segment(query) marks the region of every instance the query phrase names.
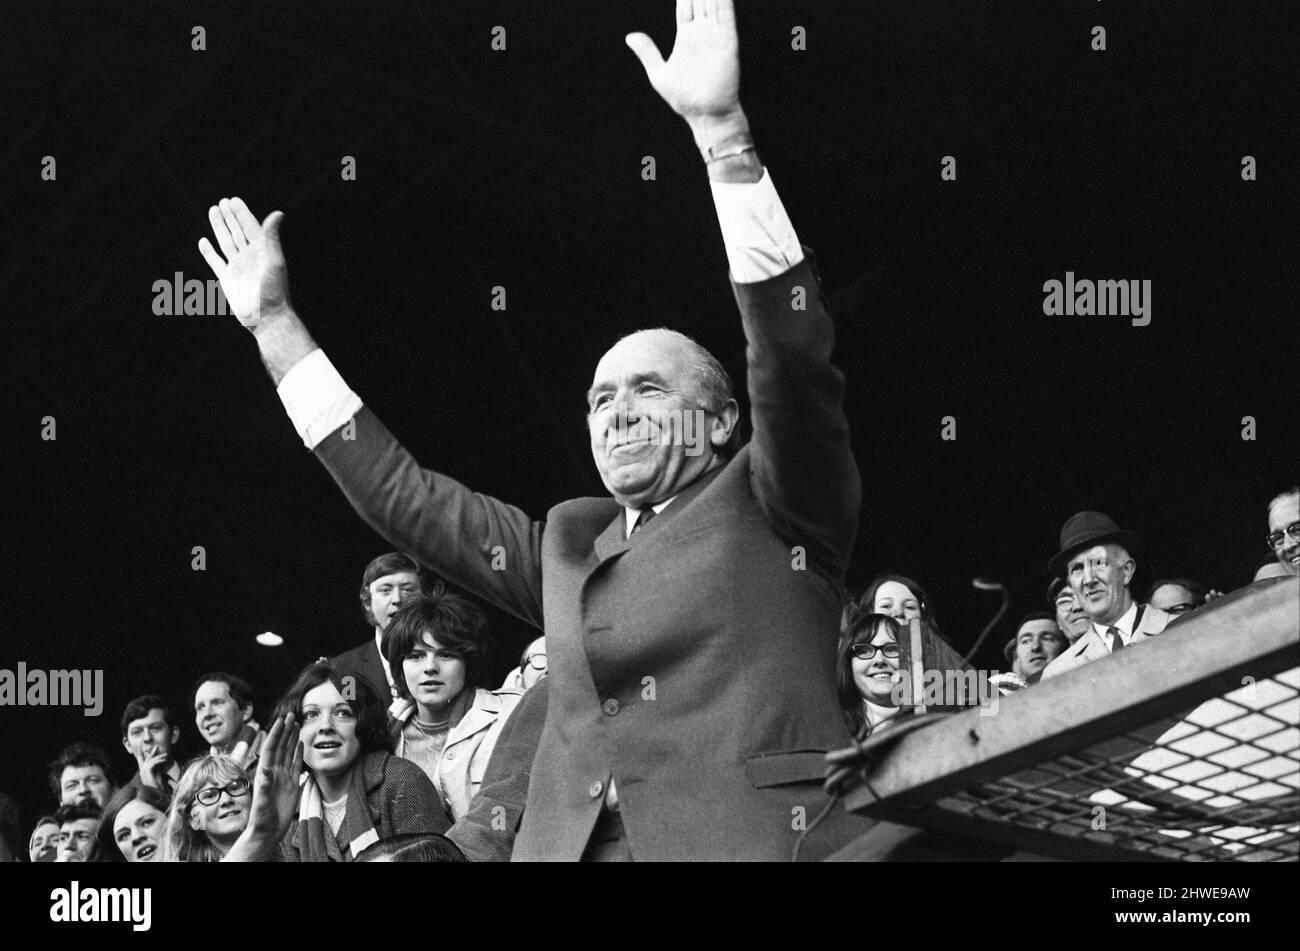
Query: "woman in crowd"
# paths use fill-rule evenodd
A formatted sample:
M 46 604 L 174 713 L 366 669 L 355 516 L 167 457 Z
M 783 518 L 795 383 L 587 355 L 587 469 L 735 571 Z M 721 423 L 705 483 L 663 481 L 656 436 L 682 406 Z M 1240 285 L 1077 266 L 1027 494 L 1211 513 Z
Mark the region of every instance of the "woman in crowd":
M 222 859 L 245 830 L 251 805 L 252 784 L 237 761 L 226 754 L 214 752 L 195 759 L 187 764 L 178 783 L 165 830 L 162 860 L 169 862 L 214 862 Z
M 863 607 L 851 613 L 842 628 L 837 661 L 837 688 L 843 715 L 851 735 L 858 741 L 895 723 L 898 717 L 910 714 L 910 708 L 900 707 L 895 687 L 901 680 L 899 643 L 901 628 L 894 618 Z
M 129 785 L 116 792 L 105 806 L 89 861 L 94 862 L 147 862 L 157 859 L 165 829 L 170 800 L 166 794 L 153 787 L 142 785 Z
M 27 857 L 34 862 L 53 862 L 55 854 L 59 847 L 59 824 L 55 822 L 53 816 L 41 816 L 36 822 L 36 828 L 32 829 L 32 836 L 27 843 Z
M 450 826 L 443 804 L 426 775 L 417 766 L 388 752 L 388 737 L 384 710 L 372 687 L 363 678 L 345 677 L 324 657 L 303 670 L 277 706 L 277 718 L 291 714 L 302 723 L 303 762 L 309 772 L 300 794 L 297 820 L 281 844 L 285 860 L 309 862 L 349 861 L 375 841 L 406 833 L 444 833 Z
M 453 820 L 463 817 L 479 787 L 502 728 L 523 693 L 505 688 L 495 691 L 483 688 L 490 645 L 486 619 L 481 610 L 467 599 L 436 589 L 431 595 L 409 599 L 391 621 L 384 635 L 385 654 L 393 672 L 399 698 L 391 707 L 393 741 L 397 754 L 419 765 L 446 802 Z
M 273 861 L 280 859 L 279 846 L 293 820 L 299 794 L 298 780 L 303 768 L 303 754 L 293 716 L 277 717 L 261 746 L 257 768 L 251 781 L 238 762 L 227 754 L 210 753 L 190 761 L 182 774 L 167 818 L 159 860 L 168 862 Z
M 842 620 L 847 622 L 851 613 L 859 608 L 893 617 L 904 629 L 913 618 L 919 619 L 934 635 L 948 641 L 940 631 L 930 597 L 919 583 L 908 577 L 896 574 L 883 574 L 873 579 L 868 585 L 862 595 L 846 607 Z

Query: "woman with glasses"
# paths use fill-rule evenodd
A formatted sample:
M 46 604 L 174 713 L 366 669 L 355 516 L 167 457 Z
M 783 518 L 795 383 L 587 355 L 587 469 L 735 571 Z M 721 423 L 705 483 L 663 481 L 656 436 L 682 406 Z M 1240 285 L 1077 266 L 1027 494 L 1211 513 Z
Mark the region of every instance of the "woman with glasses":
M 383 639 L 385 655 L 393 672 L 399 699 L 391 706 L 393 744 L 397 754 L 418 764 L 446 802 L 453 820 L 462 819 L 482 784 L 488 762 L 504 725 L 523 693 L 518 689 L 493 690 L 484 688 L 490 644 L 485 615 L 472 601 L 437 589 L 432 594 L 407 600 L 390 622 Z
M 395 835 L 412 833 L 439 834 L 450 828 L 445 807 L 427 776 L 416 765 L 389 752 L 385 713 L 377 694 L 365 679 L 343 675 L 328 659 L 322 658 L 304 669 L 277 705 L 277 717 L 291 714 L 302 723 L 303 762 L 308 772 L 298 800 L 297 820 L 280 846 L 285 860 L 308 862 L 349 862 L 372 843 Z
M 89 858 L 90 862 L 145 862 L 155 860 L 158 856 L 167 819 L 170 797 L 155 788 L 142 785 L 128 785 L 114 794 L 105 807 Z
M 219 862 L 241 835 L 247 823 L 252 786 L 239 764 L 225 753 L 211 753 L 190 761 L 178 782 L 164 834 L 162 860 L 170 862 Z
M 298 732 L 292 717 L 277 717 L 264 740 L 252 780 L 234 758 L 222 753 L 210 753 L 190 761 L 179 780 L 163 833 L 160 862 L 274 861 L 279 858 L 278 844 L 288 831 L 298 799 L 298 781 L 304 763 Z
M 842 628 L 837 663 L 837 688 L 843 716 L 851 734 L 857 742 L 897 721 L 898 716 L 910 714 L 911 710 L 899 705 L 895 688 L 900 682 L 900 626 L 894 618 L 862 607 L 848 613 Z

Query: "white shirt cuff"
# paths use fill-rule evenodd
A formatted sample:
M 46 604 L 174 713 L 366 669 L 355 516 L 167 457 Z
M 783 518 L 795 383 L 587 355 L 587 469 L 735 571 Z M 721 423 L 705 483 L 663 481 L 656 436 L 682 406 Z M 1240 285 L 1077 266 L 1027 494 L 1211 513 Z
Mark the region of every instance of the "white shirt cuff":
M 319 347 L 293 366 L 283 377 L 276 390 L 292 423 L 308 449 L 312 450 L 331 433 L 353 418 L 363 405 L 358 396 L 350 390 L 341 376 Z
M 710 182 L 733 280 L 737 283 L 753 283 L 780 275 L 803 260 L 804 255 L 801 246 L 768 172 L 765 168 L 763 176 L 757 183 Z

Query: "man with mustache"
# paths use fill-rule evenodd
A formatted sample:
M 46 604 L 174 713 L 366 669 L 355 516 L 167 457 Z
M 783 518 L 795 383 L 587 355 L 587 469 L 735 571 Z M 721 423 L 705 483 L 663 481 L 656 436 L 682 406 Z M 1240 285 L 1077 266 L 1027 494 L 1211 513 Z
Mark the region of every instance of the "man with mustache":
M 709 177 L 746 339 L 753 439 L 741 446 L 738 405 L 726 372 L 708 351 L 684 335 L 661 327 L 624 336 L 599 360 L 587 392 L 587 415 L 592 457 L 610 497 L 573 499 L 553 507 L 544 522 L 419 465 L 347 386 L 290 306 L 278 211 L 259 224 L 242 201 L 224 199 L 208 213 L 221 254 L 205 238 L 199 245 L 238 320 L 251 331 L 295 427 L 367 522 L 395 545 L 456 584 L 546 633 L 549 701 L 513 854 L 515 860 L 785 860 L 824 805 L 825 753 L 850 744 L 835 694 L 835 650 L 844 577 L 857 526 L 861 487 L 849 442 L 842 373 L 830 362 L 834 334 L 813 262 L 801 246 L 756 149 L 739 97 L 738 39 L 731 0 L 678 0 L 676 43 L 667 62 L 643 33 L 626 37 L 656 91 L 689 125 Z M 828 813 L 801 848 L 806 859 L 827 855 L 863 827 L 838 808 Z
M 1067 581 L 1090 621 L 1090 629 L 1066 651 L 1049 664 L 1042 674 L 1042 679 L 1048 679 L 1141 642 L 1163 631 L 1173 616 L 1157 608 L 1136 602 L 1129 589 L 1137 567 L 1130 551 L 1140 551 L 1142 539 L 1133 532 L 1120 529 L 1108 515 L 1085 510 L 1071 517 L 1061 529 L 1061 550 L 1049 563 L 1049 570 Z
M 382 643 L 383 632 L 404 601 L 415 595 L 426 593 L 426 587 L 421 577 L 419 567 L 414 560 L 397 552 L 390 552 L 373 559 L 364 570 L 360 595 L 363 616 L 372 629 L 373 636 L 364 643 L 334 658 L 335 667 L 347 675 L 366 679 L 385 703 L 397 699 L 398 694 L 388 662 L 384 655 Z

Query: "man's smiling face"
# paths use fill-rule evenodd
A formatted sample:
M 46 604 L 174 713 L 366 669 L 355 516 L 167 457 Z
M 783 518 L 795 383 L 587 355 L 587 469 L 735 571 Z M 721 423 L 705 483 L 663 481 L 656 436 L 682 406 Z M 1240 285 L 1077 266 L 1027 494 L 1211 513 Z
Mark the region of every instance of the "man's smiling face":
M 1135 564 L 1124 547 L 1113 544 L 1091 546 L 1070 555 L 1067 570 L 1067 577 L 1086 614 L 1096 623 L 1104 625 L 1111 624 L 1126 612 L 1132 601 L 1127 590 L 1135 571 Z
M 687 341 L 666 330 L 641 331 L 620 341 L 599 361 L 588 396 L 588 422 L 593 458 L 606 487 L 621 505 L 640 508 L 673 497 L 713 465 L 714 451 L 725 445 L 738 413 L 732 400 L 718 417 L 701 408 L 697 355 Z

